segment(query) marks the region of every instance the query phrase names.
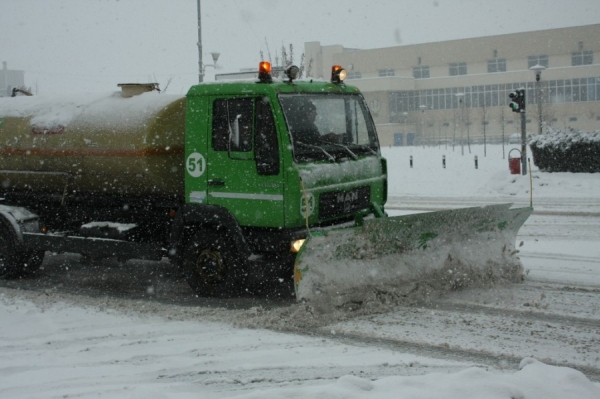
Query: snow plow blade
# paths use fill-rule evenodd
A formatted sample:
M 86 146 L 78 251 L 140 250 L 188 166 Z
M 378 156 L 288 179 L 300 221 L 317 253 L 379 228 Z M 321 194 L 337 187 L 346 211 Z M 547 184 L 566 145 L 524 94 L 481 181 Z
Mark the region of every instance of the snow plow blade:
M 361 226 L 314 233 L 307 239 L 297 257 L 294 272 L 296 299 L 307 302 L 312 308 L 322 311 L 350 304 L 360 304 L 375 296 L 388 295 L 403 295 L 415 284 L 425 283 L 444 289 L 454 289 L 499 280 L 522 281 L 523 271 L 515 246 L 516 237 L 519 229 L 532 212 L 533 208 L 510 209 L 512 203 L 366 220 Z

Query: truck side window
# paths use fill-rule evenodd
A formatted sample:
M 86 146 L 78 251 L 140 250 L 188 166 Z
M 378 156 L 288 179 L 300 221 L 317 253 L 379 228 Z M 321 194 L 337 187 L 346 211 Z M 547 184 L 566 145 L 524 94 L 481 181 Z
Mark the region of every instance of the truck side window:
M 252 148 L 252 126 L 253 98 L 238 98 L 236 99 L 218 99 L 214 101 L 213 106 L 212 131 L 212 148 L 216 151 L 249 152 Z
M 258 175 L 275 175 L 279 174 L 280 167 L 279 160 L 279 152 L 277 134 L 272 112 L 269 102 L 261 99 L 257 99 L 256 104 L 256 118 L 255 141 L 255 159 Z

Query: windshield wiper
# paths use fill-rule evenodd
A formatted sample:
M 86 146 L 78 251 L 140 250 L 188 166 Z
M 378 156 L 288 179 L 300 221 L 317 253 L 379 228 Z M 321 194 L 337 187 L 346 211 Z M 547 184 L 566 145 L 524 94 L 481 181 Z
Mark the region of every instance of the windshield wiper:
M 298 141 L 296 141 L 295 144 L 301 145 L 306 147 L 309 148 L 317 149 L 323 152 L 328 158 L 331 162 L 336 162 L 336 158 L 332 156 L 332 155 L 322 148 L 321 147 L 308 144 Z
M 320 141 L 323 143 L 329 144 L 337 147 L 341 147 L 345 149 L 351 156 L 354 160 L 358 160 L 358 156 L 353 152 L 350 149 L 350 148 L 342 144 L 328 142 L 326 141 Z
M 369 146 L 368 145 L 358 144 L 354 144 L 362 148 L 368 149 L 372 154 L 377 155 L 378 153 Z

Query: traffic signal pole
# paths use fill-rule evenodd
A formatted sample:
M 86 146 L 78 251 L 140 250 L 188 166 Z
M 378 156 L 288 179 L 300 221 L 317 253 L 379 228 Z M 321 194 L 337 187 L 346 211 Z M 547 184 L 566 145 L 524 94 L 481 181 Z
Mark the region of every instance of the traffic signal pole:
M 527 175 L 527 159 L 526 126 L 526 93 L 524 88 L 520 88 L 510 93 L 509 96 L 512 101 L 509 104 L 509 106 L 513 112 L 519 112 L 521 117 L 521 167 L 522 175 Z
M 526 113 L 525 109 L 520 110 L 521 122 L 521 165 L 522 175 L 527 175 L 527 154 L 526 131 Z

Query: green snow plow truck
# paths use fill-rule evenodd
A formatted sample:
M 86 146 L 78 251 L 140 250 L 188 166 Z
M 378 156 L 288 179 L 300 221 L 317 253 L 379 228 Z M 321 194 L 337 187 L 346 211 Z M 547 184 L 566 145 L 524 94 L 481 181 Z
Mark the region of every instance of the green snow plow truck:
M 0 277 L 13 278 L 38 270 L 47 251 L 78 253 L 90 258 L 171 260 L 174 267 L 180 268 L 196 295 L 232 295 L 240 291 L 267 292 L 276 284 L 294 284 L 297 300 L 335 305 L 361 300 L 361 294 L 371 290 L 393 291 L 406 283 L 449 271 L 486 275 L 507 275 L 521 267 L 514 247 L 517 231 L 531 212 L 531 208 L 513 209 L 504 205 L 395 217 L 386 216 L 387 174 L 386 160 L 381 156 L 375 126 L 360 90 L 344 83 L 345 69 L 333 66 L 331 82 L 297 79 L 298 67 L 287 68 L 285 79 L 273 80 L 269 63 L 261 62 L 256 81 L 207 83 L 193 86 L 184 97 L 148 92 L 132 96 L 127 90 L 142 91 L 155 86 L 123 85 L 123 93 L 100 96 L 79 95 L 66 98 L 23 97 L 0 99 Z

